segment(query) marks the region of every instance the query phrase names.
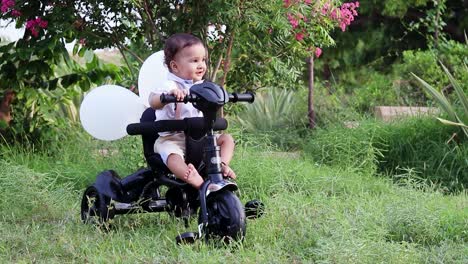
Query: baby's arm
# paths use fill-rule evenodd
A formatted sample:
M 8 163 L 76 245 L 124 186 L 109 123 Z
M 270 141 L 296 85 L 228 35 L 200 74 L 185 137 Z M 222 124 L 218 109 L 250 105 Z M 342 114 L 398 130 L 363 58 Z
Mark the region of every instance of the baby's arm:
M 152 92 L 149 97 L 149 103 L 152 109 L 159 109 L 163 108 L 165 104 L 164 104 L 160 101 L 160 97 L 161 93 L 154 93 Z M 182 101 L 186 95 L 187 93 L 187 91 L 185 90 L 181 90 L 176 88 L 171 90 L 166 94 L 170 94 L 173 95 L 178 99 L 176 100 Z

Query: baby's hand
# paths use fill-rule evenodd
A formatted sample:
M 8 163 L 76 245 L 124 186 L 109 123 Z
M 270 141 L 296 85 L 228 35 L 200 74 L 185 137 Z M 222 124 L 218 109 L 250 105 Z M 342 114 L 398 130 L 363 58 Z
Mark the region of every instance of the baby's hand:
M 173 89 L 168 93 L 174 95 L 178 101 L 182 101 L 185 97 L 187 95 L 187 91 L 185 90 L 175 89 Z

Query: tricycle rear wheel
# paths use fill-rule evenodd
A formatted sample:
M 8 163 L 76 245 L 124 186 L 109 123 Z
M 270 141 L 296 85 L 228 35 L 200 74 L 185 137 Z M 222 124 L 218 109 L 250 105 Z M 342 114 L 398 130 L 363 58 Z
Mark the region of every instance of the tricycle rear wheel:
M 115 209 L 110 203 L 110 198 L 106 197 L 101 193 L 93 186 L 89 186 L 85 191 L 82 198 L 81 207 L 81 218 L 84 223 L 101 224 L 105 223 L 109 220 L 114 218 L 115 214 Z

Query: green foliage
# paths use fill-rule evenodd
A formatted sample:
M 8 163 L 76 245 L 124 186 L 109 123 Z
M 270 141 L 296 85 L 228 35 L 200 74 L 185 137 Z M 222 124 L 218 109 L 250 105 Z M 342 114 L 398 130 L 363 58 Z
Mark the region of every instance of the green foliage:
M 466 137 L 468 138 L 468 99 L 467 94 L 462 87 L 455 79 L 446 67 L 442 63 L 442 66 L 454 89 L 457 96 L 461 111 L 457 113 L 456 109 L 455 104 L 449 102 L 442 92 L 440 92 L 436 89 L 423 80 L 413 73 L 413 76 L 421 83 L 423 88 L 430 94 L 434 97 L 439 105 L 449 117 L 451 119 L 449 120 L 439 118 L 440 121 L 445 124 L 459 126 L 463 131 Z M 465 63 L 466 75 L 468 75 L 468 70 Z
M 411 170 L 413 176 L 423 182 L 429 182 L 443 189 L 450 191 L 461 191 L 468 185 L 468 180 L 466 172 L 468 151 L 466 139 L 460 138 L 450 140 L 456 130 L 450 127 L 440 126 L 437 121 L 429 118 L 421 119 L 414 118 L 388 124 L 372 122 L 360 122 L 356 128 L 336 127 L 330 127 L 326 129 L 317 130 L 304 147 L 304 152 L 318 163 L 333 166 L 338 166 L 343 169 L 363 171 L 367 173 L 378 173 L 388 175 L 398 175 L 407 170 Z M 399 180 L 397 176 L 395 180 Z
M 408 1 L 396 0 L 388 0 L 381 3 L 384 5 L 383 14 L 389 15 L 391 16 L 402 17 L 407 13 L 408 9 L 427 5 L 427 4 L 432 2 L 432 0 L 412 0 Z
M 122 175 L 126 173 L 124 168 L 115 166 L 125 162 L 126 156 L 102 157 L 96 152 L 103 147 L 92 140 L 78 141 L 74 148 L 64 143 L 66 150 L 54 153 L 33 153 L 28 150 L 10 149 L 9 154 L 0 158 L 0 208 L 4 213 L 0 220 L 0 231 L 2 238 L 0 245 L 0 257 L 7 262 L 28 262 L 32 259 L 38 262 L 79 262 L 85 260 L 93 263 L 112 262 L 185 263 L 205 262 L 250 263 L 253 259 L 259 263 L 321 262 L 328 263 L 466 263 L 467 232 L 466 227 L 467 212 L 465 207 L 468 198 L 466 194 L 445 195 L 432 189 L 428 186 L 420 190 L 407 186 L 395 186 L 387 179 L 375 177 L 369 174 L 359 174 L 318 165 L 304 158 L 283 153 L 264 152 L 256 148 L 239 148 L 232 164 L 238 175 L 239 195 L 243 202 L 256 198 L 261 199 L 266 205 L 267 211 L 263 218 L 248 222 L 247 236 L 241 245 L 219 247 L 199 241 L 192 245 L 184 246 L 176 245 L 174 237 L 180 233 L 197 229 L 196 219 L 192 220 L 188 229 L 180 222 L 164 213 L 120 215 L 115 218 L 113 230 L 105 232 L 93 226 L 82 224 L 79 218 L 79 203 L 85 183 L 89 184 L 95 179 L 92 170 L 115 168 Z M 73 184 L 80 179 L 83 184 Z M 116 147 L 111 143 L 106 147 Z
M 432 49 L 424 51 L 416 51 L 410 50 L 403 52 L 403 63 L 393 65 L 394 73 L 397 79 L 395 82 L 398 93 L 406 105 L 425 105 L 427 101 L 426 95 L 419 87 L 417 82 L 415 82 L 411 73 L 416 75 L 427 82 L 437 87 L 441 90 L 446 90 L 450 83 L 449 78 L 442 67 L 437 63 L 440 61 L 451 69 L 456 74 L 456 78 L 460 80 L 461 90 L 468 91 L 468 75 L 464 66 L 464 60 L 468 59 L 467 44 L 459 43 L 453 41 L 449 41 L 440 45 L 439 49 Z
M 357 128 L 350 128 L 343 126 L 336 126 L 332 128 L 324 129 L 320 129 L 314 132 L 308 139 L 304 147 L 304 153 L 317 163 L 329 166 L 335 166 L 347 171 L 356 171 L 368 174 L 374 174 L 377 170 L 378 160 L 381 155 L 380 150 L 374 146 L 376 134 L 379 127 L 371 123 L 363 123 L 359 122 Z
M 410 73 L 412 72 L 419 76 L 428 83 L 448 92 L 453 90 L 450 81 L 443 68 L 437 62 L 442 61 L 453 72 L 454 78 L 458 80 L 461 90 L 468 91 L 468 75 L 463 61 L 468 60 L 467 45 L 453 41 L 448 41 L 440 44 L 437 49 L 423 50 L 408 50 L 403 52 L 402 61 L 394 64 L 383 71 L 374 66 L 361 66 L 349 71 L 341 73 L 336 77 L 333 73 L 333 69 L 330 69 L 332 78 L 328 80 L 324 78 L 327 74 L 318 75 L 316 82 L 323 83 L 331 96 L 324 98 L 334 101 L 337 96 L 343 107 L 362 113 L 373 113 L 374 106 L 383 105 L 406 105 L 421 106 L 432 105 L 432 98 L 427 96 L 425 92 L 419 88 L 419 84 Z M 320 63 L 320 67 L 328 67 L 325 61 Z M 456 93 L 451 93 L 450 98 L 456 100 Z M 318 86 L 317 91 L 325 88 Z M 317 104 L 324 104 L 321 99 Z
M 276 89 L 272 89 L 267 93 L 265 92 L 256 94 L 254 103 L 246 105 L 244 111 L 237 116 L 237 121 L 249 131 L 269 131 L 277 129 L 281 127 L 286 128 L 293 118 L 295 111 L 296 100 L 295 99 L 295 93 L 292 91 Z
M 468 165 L 468 146 L 466 138 L 456 137 L 451 140 L 457 131 L 455 127 L 442 126 L 434 119 L 426 118 L 424 119 L 412 119 L 396 124 L 387 125 L 379 131 L 379 135 L 374 145 L 382 150 L 383 155 L 379 160 L 379 171 L 389 175 L 396 175 L 407 169 L 412 169 L 418 178 L 432 183 L 450 191 L 462 191 L 468 184 L 468 174 L 465 172 Z
M 247 133 L 257 134 L 260 137 L 268 137 L 272 144 L 276 145 L 284 149 L 297 148 L 301 141 L 299 133 L 301 129 L 305 128 L 304 118 L 305 114 L 298 110 L 299 101 L 295 92 L 286 90 L 281 90 L 277 88 L 257 94 L 254 103 L 246 105 L 244 111 L 240 112 L 233 121 L 239 127 Z
M 436 83 L 438 87 L 444 87 L 448 83 L 448 79 L 441 69 L 437 64 L 437 56 L 434 50 L 422 51 L 410 51 L 403 51 L 403 62 L 394 66 L 397 75 L 402 76 L 402 80 L 398 80 L 398 90 L 405 100 L 405 105 L 424 105 L 427 99 L 424 93 L 410 81 L 409 75 L 411 72 L 424 78 L 428 78 L 431 83 Z
M 307 32 L 307 43 L 294 40 L 295 33 L 289 25 L 287 13 L 292 11 L 285 8 L 283 1 L 278 0 L 266 3 L 258 1 L 181 1 L 174 3 L 167 1 L 160 2 L 142 1 L 58 1 L 32 1 L 17 0 L 8 10 L 0 14 L 0 18 L 16 23 L 17 28 L 26 27 L 24 37 L 15 42 L 0 46 L 0 89 L 13 88 L 25 100 L 25 94 L 36 94 L 27 90 L 35 88 L 37 94 L 51 94 L 43 91 L 61 88 L 67 89 L 77 84 L 84 93 L 95 85 L 106 83 L 110 77 L 117 84 L 129 87 L 136 84 L 138 70 L 146 57 L 163 46 L 164 40 L 170 35 L 177 32 L 190 32 L 204 40 L 209 50 L 210 77 L 214 80 L 222 80 L 221 84 L 233 89 L 248 89 L 253 90 L 264 87 L 299 88 L 303 83 L 302 78 L 303 58 L 311 55 L 310 46 L 326 46 L 334 43 L 329 33 L 335 24 L 324 15 L 308 17 L 312 11 L 316 12 L 325 1 L 317 1 L 312 5 L 301 3 L 294 7 L 294 13 L 304 13 L 308 19 L 303 26 Z M 15 129 L 16 133 L 29 132 L 45 124 L 52 124 L 51 112 L 56 109 L 54 100 L 42 100 L 42 102 L 30 102 L 35 98 L 44 97 L 38 95 L 27 101 L 17 101 L 16 109 L 28 104 L 42 107 L 40 121 L 36 122 L 26 115 L 16 114 L 17 122 L 26 123 L 27 129 Z M 108 47 L 115 47 L 119 49 L 126 65 L 121 71 L 100 64 L 88 51 Z M 86 65 L 82 68 L 71 66 L 68 52 L 65 48 L 65 43 L 76 41 L 73 53 L 86 58 Z M 56 76 L 64 60 L 70 70 L 67 74 Z M 64 92 L 52 92 L 54 97 Z
M 357 89 L 363 86 L 359 78 L 357 83 L 348 78 L 349 72 L 356 71 L 366 71 L 370 68 L 375 71 L 385 74 L 394 75 L 387 77 L 395 80 L 395 89 L 401 89 L 399 103 L 403 99 L 409 104 L 425 103 L 424 98 L 416 97 L 421 95 L 414 84 L 408 70 L 397 70 L 392 73 L 393 69 L 392 64 L 404 61 L 404 64 L 412 65 L 412 72 L 418 67 L 426 67 L 430 70 L 437 66 L 437 61 L 441 60 L 452 70 L 460 66 L 459 60 L 463 60 L 462 52 L 466 53 L 467 48 L 463 43 L 463 31 L 468 25 L 466 17 L 467 8 L 462 2 L 454 0 L 439 1 L 434 5 L 435 1 L 429 0 L 413 1 L 389 0 L 385 1 L 365 0 L 360 2 L 359 15 L 346 32 L 332 32 L 331 36 L 336 40 L 336 47 L 324 49 L 323 56 L 317 61 L 315 69 L 320 79 L 332 82 L 342 83 L 351 89 Z M 429 78 L 444 78 L 443 70 L 439 68 L 436 75 Z M 403 53 L 407 49 L 415 58 L 404 58 Z M 435 29 L 444 25 L 443 30 L 439 29 L 437 42 L 435 45 Z M 419 52 L 422 52 L 431 46 L 430 51 L 419 59 Z M 436 58 L 430 58 L 430 53 L 435 53 Z M 417 28 L 411 26 L 417 23 L 421 26 Z M 427 22 L 426 24 L 418 22 L 422 19 Z M 446 9 L 436 11 L 444 5 Z M 457 69 L 453 73 L 457 75 Z M 433 19 L 435 15 L 438 19 Z M 425 56 L 429 58 L 421 58 Z M 404 93 L 408 92 L 408 96 Z
M 395 84 L 394 84 L 389 76 L 372 70 L 373 69 L 361 69 L 353 72 L 346 75 L 356 79 L 350 82 L 355 84 L 360 83 L 361 85 L 352 88 L 352 91 L 344 92 L 350 94 L 348 97 L 349 103 L 349 107 L 361 113 L 372 113 L 375 106 L 390 105 L 399 105 L 399 95 L 396 89 L 394 89 Z
M 83 48 L 84 51 L 82 55 L 84 62 L 80 64 L 68 57 L 67 57 L 51 67 L 53 74 L 47 88 L 31 87 L 27 86 L 18 91 L 13 106 L 12 112 L 14 117 L 11 127 L 11 133 L 7 136 L 26 136 L 33 140 L 41 140 L 40 137 L 51 139 L 56 139 L 61 130 L 77 124 L 79 121 L 78 113 L 81 102 L 84 96 L 84 92 L 100 84 L 120 82 L 122 74 L 126 73 L 114 65 L 106 64 L 99 60 L 93 52 Z
M 277 87 L 281 89 L 298 89 L 305 84 L 304 78 L 305 58 L 312 56 L 316 47 L 325 47 L 335 45 L 330 33 L 337 24 L 317 11 L 326 1 L 316 1 L 312 4 L 306 4 L 300 1 L 286 8 L 283 1 L 276 0 L 268 2 L 245 1 L 240 13 L 233 17 L 237 20 L 231 28 L 235 40 L 231 58 L 225 58 L 224 63 L 232 63 L 227 78 L 228 87 L 233 90 L 254 90 L 267 87 Z M 301 22 L 300 28 L 305 34 L 304 40 L 299 41 L 294 38 L 299 28 L 293 29 L 288 19 L 288 14 L 292 14 L 307 17 L 307 22 Z M 318 15 L 308 17 L 310 13 Z M 334 1 L 333 5 L 338 5 Z

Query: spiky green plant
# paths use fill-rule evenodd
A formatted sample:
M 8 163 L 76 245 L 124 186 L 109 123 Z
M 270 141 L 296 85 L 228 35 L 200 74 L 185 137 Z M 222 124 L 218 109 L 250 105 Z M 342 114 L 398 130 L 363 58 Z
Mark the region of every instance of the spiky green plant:
M 438 120 L 447 125 L 452 125 L 461 127 L 461 128 L 468 139 L 468 98 L 458 81 L 454 77 L 447 68 L 441 63 L 442 67 L 449 79 L 456 93 L 458 100 L 461 105 L 461 110 L 457 111 L 455 104 L 449 101 L 444 94 L 423 80 L 413 73 L 412 74 L 419 82 L 426 91 L 433 96 L 436 101 L 442 109 L 448 116 L 449 120 L 441 118 L 438 118 Z M 468 74 L 468 67 L 465 62 L 466 73 Z
M 255 103 L 246 105 L 246 109 L 237 116 L 237 122 L 246 129 L 250 131 L 273 131 L 279 128 L 287 128 L 294 122 L 296 114 L 295 110 L 296 102 L 293 91 L 277 89 L 272 89 L 267 92 L 263 92 L 256 95 Z

